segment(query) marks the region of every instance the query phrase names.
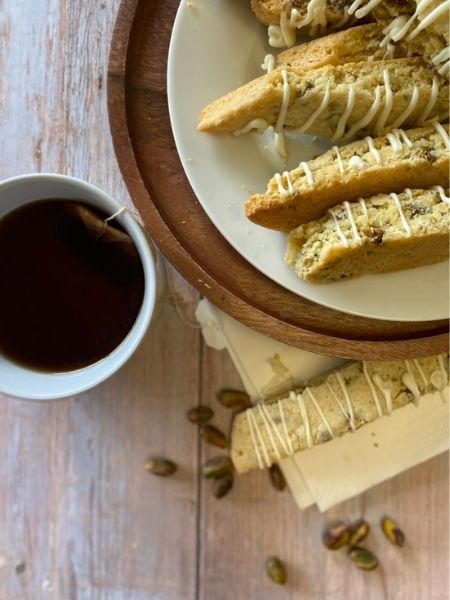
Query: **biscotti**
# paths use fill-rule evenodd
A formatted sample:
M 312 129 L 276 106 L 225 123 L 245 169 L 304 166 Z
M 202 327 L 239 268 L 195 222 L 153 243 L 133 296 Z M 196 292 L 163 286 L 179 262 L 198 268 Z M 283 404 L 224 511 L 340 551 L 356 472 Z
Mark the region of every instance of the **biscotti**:
M 231 440 L 231 456 L 237 472 L 243 473 L 251 469 L 268 467 L 283 459 L 356 429 L 412 402 L 418 403 L 424 394 L 438 391 L 446 400 L 448 380 L 448 354 L 413 360 L 381 362 L 356 362 L 348 364 L 339 370 L 310 382 L 304 389 L 291 392 L 289 396 L 271 403 L 262 403 L 237 415 L 233 424 Z
M 388 23 L 381 22 L 355 26 L 290 48 L 279 53 L 277 57 L 277 66 L 281 68 L 295 68 L 303 71 L 317 69 L 327 65 L 340 65 L 354 62 L 377 61 L 395 58 L 416 57 L 421 57 L 431 65 L 435 56 L 446 52 L 447 45 L 442 36 L 427 32 L 421 32 L 412 40 L 403 40 L 395 44 L 382 44 L 385 37 L 384 29 Z M 437 68 L 442 70 L 441 74 L 445 75 L 441 65 Z
M 323 217 L 328 209 L 343 201 L 351 201 L 381 193 L 402 192 L 406 187 L 428 189 L 437 184 L 447 188 L 450 164 L 450 140 L 447 127 L 437 123 L 431 126 L 408 131 L 397 131 L 375 139 L 368 137 L 340 148 L 334 147 L 319 157 L 307 162 L 303 162 L 294 170 L 275 175 L 269 182 L 267 192 L 254 195 L 246 202 L 245 213 L 250 220 L 262 226 L 283 231 L 290 231 L 300 225 Z
M 365 135 L 378 134 L 383 128 L 410 127 L 422 124 L 427 118 L 438 117 L 445 120 L 449 112 L 449 82 L 418 59 L 399 58 L 388 61 L 349 63 L 342 65 L 328 65 L 315 70 L 300 71 L 296 69 L 278 68 L 217 100 L 202 110 L 198 129 L 210 133 L 226 133 L 252 130 L 252 122 L 264 122 L 266 127 L 273 125 L 278 132 L 284 129 L 300 133 L 306 133 L 336 139 L 352 139 Z
M 381 194 L 368 199 L 361 199 L 357 202 L 339 204 L 320 220 L 307 223 L 294 230 L 289 236 L 286 261 L 300 277 L 312 283 L 328 283 L 356 277 L 366 274 L 396 271 L 431 264 L 445 260 L 449 258 L 450 198 L 447 191 L 438 186 L 429 190 L 407 190 L 399 194 Z

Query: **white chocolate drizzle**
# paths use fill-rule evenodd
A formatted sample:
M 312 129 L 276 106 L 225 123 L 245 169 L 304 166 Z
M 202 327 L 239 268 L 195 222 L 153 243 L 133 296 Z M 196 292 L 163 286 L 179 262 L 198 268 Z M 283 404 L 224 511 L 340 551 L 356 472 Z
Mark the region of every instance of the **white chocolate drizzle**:
M 268 421 L 265 413 L 261 403 L 260 402 L 257 404 L 258 410 L 259 408 L 260 415 L 265 427 L 267 435 L 270 441 L 275 455 L 278 461 L 282 458 L 274 439 L 271 428 L 270 424 Z M 278 431 L 275 426 L 275 430 Z
M 421 124 L 425 122 L 436 103 L 439 91 L 438 81 L 437 81 L 436 77 L 433 77 L 432 85 L 430 93 L 430 97 L 422 112 L 417 119 L 417 124 Z
M 355 92 L 354 88 L 351 83 L 348 91 L 347 102 L 346 107 L 337 124 L 336 129 L 331 139 L 336 140 L 340 138 L 344 134 L 346 125 L 349 118 L 353 110 L 355 102 Z
M 363 159 L 357 155 L 354 155 L 349 159 L 348 164 L 348 168 L 351 170 L 364 170 L 367 166 L 367 165 Z
M 419 24 L 415 28 L 407 37 L 408 40 L 414 39 L 418 34 L 422 30 L 431 25 L 431 24 L 442 16 L 449 10 L 449 2 L 445 0 L 437 6 L 427 15 L 422 19 L 421 19 Z M 420 0 L 417 4 L 415 15 L 418 16 L 423 12 L 424 8 L 430 4 L 430 0 Z
M 361 209 L 363 215 L 368 219 L 369 215 L 368 214 L 367 206 L 365 201 L 362 197 L 361 199 L 360 197 L 359 202 Z
M 293 8 L 288 18 L 286 10 L 281 12 L 279 25 L 270 25 L 268 29 L 269 45 L 273 47 L 278 47 L 293 46 L 296 40 L 296 30 L 300 29 L 308 25 L 311 25 L 311 30 L 324 29 L 327 23 L 326 18 L 326 0 L 310 0 L 307 5 L 307 14 L 303 17 L 297 9 Z
M 344 206 L 350 223 L 353 236 L 355 242 L 359 244 L 363 242 L 358 232 L 358 230 L 355 222 L 350 203 L 348 201 L 344 201 Z
M 432 189 L 438 193 L 442 202 L 449 204 L 450 204 L 450 197 L 446 195 L 444 190 L 442 186 L 434 186 L 430 189 Z
M 385 402 L 387 414 L 391 414 L 393 409 L 392 402 L 392 387 L 391 383 L 383 380 L 379 374 L 374 374 L 372 378 L 373 382 L 378 388 L 381 392 L 383 396 Z
M 332 439 L 335 437 L 331 427 L 323 412 L 314 395 L 309 387 L 306 387 L 304 391 L 305 392 L 307 393 L 315 408 L 326 428 L 329 434 Z
M 416 37 L 420 31 L 429 26 L 435 21 L 444 15 L 445 12 L 449 10 L 450 4 L 449 0 L 444 0 L 433 9 L 426 15 L 422 17 L 426 9 L 432 4 L 433 0 L 418 0 L 415 12 L 409 19 L 403 15 L 396 17 L 383 31 L 385 36 L 380 45 L 383 47 L 392 41 L 396 42 L 402 39 L 408 32 L 413 24 L 418 19 L 419 21 L 415 28 L 408 34 L 407 41 Z
M 371 392 L 374 403 L 376 407 L 378 417 L 384 416 L 381 405 L 379 401 L 378 395 L 374 386 L 371 378 L 368 372 L 367 362 L 363 360 L 362 364 L 363 370 L 363 374 L 365 378 L 367 384 Z
M 336 153 L 336 157 L 338 164 L 339 171 L 341 175 L 344 175 L 344 167 L 342 158 L 340 154 L 339 148 L 337 146 L 333 146 L 333 148 L 332 148 L 335 152 Z
M 353 408 L 350 401 L 348 406 L 348 410 L 345 409 L 341 403 L 341 402 L 331 385 L 327 381 L 327 387 L 329 391 L 333 397 L 341 411 L 349 422 L 352 431 L 355 431 L 356 428 L 354 419 Z
M 422 368 L 419 361 L 417 359 L 413 359 L 413 362 L 415 366 L 418 371 L 423 383 L 426 389 L 429 383 Z
M 348 9 L 348 14 L 352 15 L 355 14 L 355 17 L 359 19 L 364 17 L 379 4 L 383 0 L 371 0 L 365 5 L 360 8 L 359 7 L 363 4 L 363 0 L 355 0 Z
M 367 141 L 369 151 L 372 155 L 374 158 L 376 164 L 382 164 L 382 161 L 381 156 L 378 150 L 376 149 L 373 138 L 369 136 L 365 137 L 365 139 L 366 143 Z
M 437 68 L 439 74 L 443 75 L 448 74 L 450 67 L 450 46 L 446 46 L 445 48 L 432 57 L 432 62 Z
M 434 123 L 434 127 L 437 132 L 441 137 L 448 151 L 449 149 L 450 151 L 450 139 L 448 133 L 440 123 Z
M 349 416 L 349 420 L 352 425 L 353 422 L 353 427 L 355 426 L 354 417 L 354 413 L 353 408 L 350 397 L 348 391 L 346 387 L 345 381 L 341 373 L 336 372 L 336 378 L 340 387 L 346 402 Z
M 395 153 L 399 152 L 403 150 L 403 143 L 408 147 L 412 147 L 413 143 L 411 141 L 407 136 L 403 130 L 399 129 L 386 134 L 386 136 L 390 144 L 392 149 Z
M 291 129 L 292 133 L 302 133 L 307 131 L 311 126 L 326 109 L 329 103 L 330 95 L 330 87 L 328 83 L 326 85 L 325 93 L 322 99 L 321 103 L 313 112 L 303 125 L 297 128 Z
M 389 196 L 393 201 L 395 206 L 398 211 L 402 225 L 405 231 L 407 237 L 410 237 L 412 235 L 412 231 L 403 211 L 398 195 L 395 193 L 390 193 Z M 410 193 L 412 191 L 408 189 L 410 188 L 406 188 L 405 192 Z
M 304 171 L 308 183 L 311 187 L 314 185 L 314 181 L 312 172 L 307 162 L 304 161 L 300 162 L 299 167 L 302 167 Z
M 269 127 L 269 123 L 265 119 L 259 118 L 251 121 L 244 126 L 240 129 L 234 131 L 232 135 L 238 136 L 246 133 L 253 132 L 261 134 Z
M 413 395 L 414 400 L 414 404 L 417 406 L 421 397 L 421 393 L 418 386 L 413 374 L 410 364 L 409 360 L 404 360 L 407 372 L 403 373 L 401 378 L 402 382 Z
M 290 89 L 289 85 L 288 74 L 286 70 L 282 68 L 281 73 L 283 81 L 283 91 L 282 102 L 274 130 L 279 133 L 283 128 L 289 103 L 290 95 Z
M 299 408 L 302 418 L 304 424 L 307 444 L 308 448 L 312 448 L 313 444 L 313 440 L 311 434 L 310 424 L 304 400 L 302 394 L 297 394 L 296 397 Z
M 282 174 L 278 173 L 275 174 L 274 177 L 277 184 L 279 193 L 282 197 L 286 197 L 293 194 L 294 190 L 289 171 L 284 171 Z M 284 187 L 283 180 L 283 176 L 285 179 L 287 184 L 287 188 Z
M 341 240 L 343 246 L 347 248 L 349 247 L 349 243 L 341 228 L 337 217 L 334 211 L 330 210 L 331 214 L 333 217 L 338 235 Z
M 275 66 L 275 58 L 273 54 L 269 53 L 265 55 L 262 65 L 261 63 L 261 68 L 267 72 L 267 74 L 271 73 L 274 70 Z
M 288 455 L 292 455 L 294 452 L 294 450 L 291 439 L 289 435 L 286 422 L 281 400 L 278 400 L 278 403 L 277 403 L 279 411 L 284 434 L 286 438 L 288 447 Z
M 404 110 L 390 126 L 394 129 L 400 127 L 409 117 L 416 107 L 420 96 L 418 85 L 414 85 L 409 104 Z
M 380 106 L 381 102 L 381 87 L 378 85 L 376 88 L 373 102 L 371 106 L 367 112 L 358 122 L 354 124 L 346 134 L 343 138 L 351 138 L 359 131 L 368 125 L 373 118 L 376 114 Z
M 384 100 L 384 106 L 379 116 L 374 129 L 374 130 L 377 135 L 379 131 L 385 127 L 386 122 L 392 110 L 393 102 L 393 96 L 388 69 L 383 69 L 384 91 L 385 91 Z

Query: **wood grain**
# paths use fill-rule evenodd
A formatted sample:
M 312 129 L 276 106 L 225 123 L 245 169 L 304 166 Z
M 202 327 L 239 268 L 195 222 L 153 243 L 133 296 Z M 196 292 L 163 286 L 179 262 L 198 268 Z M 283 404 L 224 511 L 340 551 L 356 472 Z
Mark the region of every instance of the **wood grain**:
M 136 355 L 109 381 L 78 397 L 46 403 L 28 402 L 0 395 L 0 600 L 280 600 L 284 599 L 339 600 L 366 598 L 373 600 L 448 600 L 448 457 L 440 456 L 332 511 L 327 517 L 367 515 L 375 524 L 381 512 L 388 512 L 399 519 L 409 540 L 405 553 L 389 547 L 376 535 L 384 562 L 383 573 L 362 574 L 346 562 L 344 556 L 324 552 L 318 536 L 325 517 L 312 508 L 301 514 L 288 493 L 277 494 L 268 486 L 265 472 L 240 478 L 229 496 L 217 502 L 197 473 L 199 463 L 215 451 L 199 444 L 197 428 L 186 424 L 184 412 L 200 400 L 216 408 L 218 425 L 225 426 L 230 416 L 213 399 L 218 388 L 240 383 L 227 354 L 204 348 L 198 331 L 193 326 L 193 311 L 199 295 L 167 265 L 171 282 L 157 319 Z M 131 207 L 114 155 L 107 123 L 105 73 L 110 36 L 119 0 L 104 2 L 93 0 L 3 0 L 0 4 L 0 103 L 3 142 L 0 146 L 0 178 L 32 171 L 60 171 L 89 179 Z M 265 578 L 262 566 L 267 553 L 277 552 L 289 565 L 289 582 L 285 590 L 273 587 Z M 142 469 L 146 457 L 153 454 L 169 455 L 181 466 L 173 480 L 154 479 Z
M 347 315 L 315 304 L 284 289 L 257 271 L 229 245 L 207 217 L 194 195 L 184 174 L 172 137 L 166 97 L 166 60 L 172 23 L 180 0 L 147 2 L 136 0 L 122 0 L 112 44 L 109 68 L 109 108 L 112 134 L 121 169 L 132 197 L 155 241 L 169 259 L 186 278 L 206 296 L 228 313 L 261 332 L 286 343 L 324 354 L 329 353 L 347 358 L 401 358 L 442 352 L 448 347 L 448 323 L 444 321 L 413 323 L 380 321 Z

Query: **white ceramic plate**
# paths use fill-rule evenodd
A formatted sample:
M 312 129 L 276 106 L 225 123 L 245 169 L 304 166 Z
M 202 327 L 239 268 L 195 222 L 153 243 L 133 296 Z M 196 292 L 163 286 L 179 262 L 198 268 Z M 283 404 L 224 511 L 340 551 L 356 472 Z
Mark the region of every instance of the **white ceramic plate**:
M 287 235 L 265 229 L 251 223 L 244 217 L 243 204 L 251 192 L 264 191 L 268 180 L 280 167 L 273 152 L 270 131 L 263 135 L 249 134 L 238 137 L 232 135 L 218 136 L 197 132 L 196 127 L 201 109 L 213 100 L 263 73 L 261 64 L 265 54 L 271 51 L 266 42 L 266 29 L 256 21 L 249 7 L 249 0 L 181 0 L 173 30 L 168 59 L 168 97 L 171 122 L 178 151 L 185 171 L 192 187 L 207 214 L 222 234 L 241 255 L 260 271 L 285 288 L 312 301 L 347 313 L 385 320 L 422 321 L 448 318 L 449 312 L 449 281 L 448 262 L 390 274 L 366 276 L 354 280 L 318 286 L 314 286 L 300 279 L 283 262 Z M 294 145 L 289 140 L 290 156 L 288 168 L 327 149 L 328 143 L 305 136 Z

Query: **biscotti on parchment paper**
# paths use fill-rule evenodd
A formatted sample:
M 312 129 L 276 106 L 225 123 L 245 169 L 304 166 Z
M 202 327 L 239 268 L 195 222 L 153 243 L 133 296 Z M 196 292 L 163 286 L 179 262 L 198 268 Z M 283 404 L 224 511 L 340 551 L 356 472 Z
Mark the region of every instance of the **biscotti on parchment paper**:
M 294 170 L 275 175 L 269 182 L 266 193 L 252 195 L 245 205 L 246 216 L 256 224 L 276 230 L 290 231 L 299 225 L 322 218 L 328 209 L 344 201 L 351 201 L 381 193 L 402 192 L 406 187 L 427 189 L 437 185 L 448 187 L 450 160 L 449 126 L 436 123 L 430 126 L 405 132 L 400 130 L 375 139 L 368 137 L 339 148 L 334 147 L 319 157 L 307 162 L 302 162 Z
M 200 131 L 211 133 L 235 133 L 252 130 L 251 123 L 256 121 L 259 129 L 263 122 L 266 128 L 271 125 L 276 129 L 322 136 L 334 139 L 351 139 L 398 127 L 414 127 L 433 117 L 447 119 L 449 112 L 449 85 L 447 80 L 418 58 L 401 58 L 386 61 L 360 62 L 324 66 L 320 68 L 304 71 L 293 68 L 278 68 L 215 101 L 202 110 L 198 127 Z
M 448 191 L 439 186 L 429 190 L 407 190 L 399 194 L 380 194 L 368 199 L 361 199 L 357 202 L 345 202 L 332 209 L 321 219 L 300 226 L 289 234 L 286 261 L 300 277 L 312 283 L 328 283 L 356 277 L 366 274 L 396 271 L 431 264 L 445 260 L 449 257 L 450 201 Z
M 412 402 L 418 403 L 424 394 L 438 391 L 445 401 L 448 395 L 448 353 L 436 356 L 411 360 L 383 362 L 353 362 L 334 372 L 315 379 L 304 389 L 291 392 L 288 397 L 272 402 L 262 403 L 237 415 L 233 424 L 231 440 L 231 456 L 237 472 L 242 473 L 255 468 L 264 468 L 306 449 L 338 437 Z

